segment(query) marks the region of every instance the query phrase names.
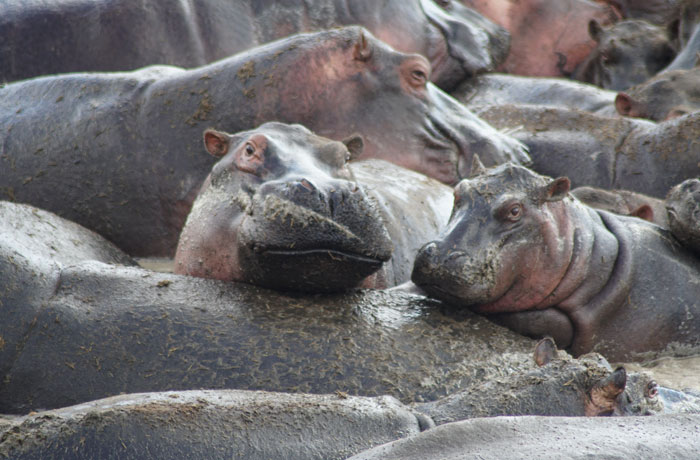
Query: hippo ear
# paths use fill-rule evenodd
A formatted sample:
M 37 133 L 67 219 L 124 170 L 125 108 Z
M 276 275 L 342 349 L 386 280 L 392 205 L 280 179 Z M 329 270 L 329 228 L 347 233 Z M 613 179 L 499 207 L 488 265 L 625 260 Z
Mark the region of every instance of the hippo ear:
M 623 92 L 619 92 L 615 99 L 615 106 L 618 113 L 623 116 L 628 116 L 632 110 L 632 106 L 633 102 L 631 97 L 627 93 Z
M 341 141 L 345 144 L 350 154 L 350 161 L 358 159 L 361 155 L 363 151 L 364 147 L 364 142 L 363 137 L 359 134 L 353 134 Z
M 557 201 L 561 200 L 567 196 L 570 189 L 570 180 L 566 177 L 560 177 L 547 184 L 543 189 L 543 197 L 544 201 Z
M 475 177 L 486 173 L 486 168 L 480 160 L 478 154 L 474 154 L 472 159 L 472 163 L 469 177 L 470 179 Z
M 357 43 L 355 44 L 353 53 L 354 59 L 365 62 L 369 60 L 372 54 L 372 50 L 364 32 L 361 32 Z
M 534 360 L 538 367 L 541 367 L 549 363 L 553 359 L 557 356 L 557 349 L 556 345 L 554 341 L 551 337 L 545 337 L 536 344 L 534 352 Z
M 217 158 L 221 158 L 228 152 L 230 145 L 230 137 L 227 133 L 221 132 L 211 129 L 207 129 L 204 133 L 204 142 L 206 150 L 213 156 Z
M 625 390 L 627 377 L 624 367 L 619 366 L 612 374 L 593 385 L 589 392 L 588 399 L 586 402 L 584 411 L 586 416 L 610 415 L 614 412 L 617 397 Z
M 594 41 L 599 42 L 603 29 L 599 22 L 595 19 L 590 19 L 588 26 L 589 35 Z
M 640 206 L 629 214 L 630 216 L 637 217 L 650 222 L 654 223 L 654 213 L 652 208 L 649 204 L 645 204 Z

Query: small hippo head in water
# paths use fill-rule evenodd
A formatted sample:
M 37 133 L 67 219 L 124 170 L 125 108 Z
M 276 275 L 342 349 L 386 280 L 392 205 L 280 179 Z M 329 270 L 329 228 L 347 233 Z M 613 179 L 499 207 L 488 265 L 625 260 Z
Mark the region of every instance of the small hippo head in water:
M 177 273 L 226 280 L 242 281 L 273 288 L 300 290 L 330 291 L 354 287 L 391 257 L 392 246 L 381 219 L 346 165 L 351 156 L 346 144 L 317 136 L 302 126 L 271 122 L 252 130 L 232 135 L 208 129 L 204 134 L 205 146 L 209 153 L 220 158 L 205 182 L 182 231 L 175 258 Z M 345 142 L 354 153 L 361 149 L 361 138 L 355 137 Z

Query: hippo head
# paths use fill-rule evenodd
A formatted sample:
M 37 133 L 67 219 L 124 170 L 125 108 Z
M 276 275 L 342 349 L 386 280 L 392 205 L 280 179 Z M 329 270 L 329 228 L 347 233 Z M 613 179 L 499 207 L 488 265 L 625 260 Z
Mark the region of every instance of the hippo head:
M 203 136 L 208 153 L 220 158 L 205 182 L 194 204 L 180 238 L 175 258 L 176 272 L 195 276 L 247 282 L 273 288 L 307 291 L 331 291 L 355 287 L 365 278 L 376 271 L 391 257 L 392 246 L 381 218 L 347 167 L 351 154 L 361 149 L 361 137 L 350 138 L 346 144 L 317 136 L 302 126 L 271 122 L 253 130 L 232 135 L 208 129 Z
M 438 240 L 426 244 L 418 253 L 412 275 L 413 281 L 431 295 L 458 305 L 468 307 L 483 314 L 535 311 L 554 305 L 560 299 L 556 292 L 572 260 L 574 226 L 568 217 L 567 206 L 570 183 L 567 178 L 548 179 L 520 166 L 505 164 L 459 183 L 454 191 L 455 199 L 450 221 Z M 554 334 L 558 344 L 567 344 L 571 342 L 572 325 L 561 313 L 549 319 L 547 333 Z
M 668 65 L 675 58 L 676 53 L 666 30 L 640 20 L 632 20 L 622 21 L 608 28 L 604 28 L 595 20 L 591 20 L 589 24 L 589 32 L 592 38 L 597 42 L 597 46 L 591 53 L 588 58 L 581 63 L 574 73 L 574 78 L 594 84 L 603 88 L 620 91 L 644 82 Z
M 659 74 L 644 83 L 635 86 L 624 92 L 619 92 L 615 100 L 615 105 L 618 113 L 624 116 L 646 118 L 656 121 L 663 121 L 681 116 L 700 109 L 700 66 L 693 69 L 667 71 Z
M 304 124 L 320 135 L 335 139 L 342 139 L 353 133 L 361 133 L 365 141 L 364 150 L 358 159 L 379 158 L 419 172 L 449 184 L 455 183 L 469 172 L 472 155 L 477 152 L 487 166 L 508 162 L 529 163 L 530 159 L 523 144 L 491 127 L 455 100 L 430 83 L 431 67 L 425 57 L 397 52 L 359 27 L 348 27 L 327 32 L 322 35 L 311 34 L 296 41 L 293 52 L 279 55 L 276 60 L 288 59 L 296 61 L 275 85 L 285 89 L 283 96 L 261 103 L 274 107 L 276 119 Z M 257 73 L 263 76 L 255 92 L 264 98 L 266 90 L 263 70 Z
M 700 254 L 700 179 L 696 178 L 688 179 L 672 188 L 669 193 L 665 201 L 670 229 L 676 238 L 680 241 L 688 248 Z

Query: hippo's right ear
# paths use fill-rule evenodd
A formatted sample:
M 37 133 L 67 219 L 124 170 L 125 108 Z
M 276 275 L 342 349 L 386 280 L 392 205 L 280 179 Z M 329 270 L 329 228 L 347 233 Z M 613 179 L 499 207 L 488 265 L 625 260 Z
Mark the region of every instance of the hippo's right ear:
M 364 141 L 363 137 L 359 134 L 353 134 L 342 140 L 342 142 L 347 148 L 350 154 L 350 161 L 358 159 L 361 155 L 364 149 Z
M 365 32 L 361 32 L 357 42 L 354 47 L 353 53 L 354 59 L 362 62 L 367 61 L 371 58 L 372 50 L 370 45 L 364 33 Z
M 566 197 L 570 189 L 570 181 L 568 177 L 559 177 L 543 187 L 543 200 L 551 202 L 554 201 L 559 201 Z
M 545 337 L 538 342 L 535 347 L 534 354 L 534 359 L 537 366 L 541 367 L 549 363 L 553 359 L 557 356 L 557 349 L 556 345 L 554 341 L 551 337 Z
M 618 113 L 623 116 L 630 116 L 632 109 L 633 102 L 631 97 L 627 93 L 623 92 L 619 92 L 616 97 L 614 103 L 615 103 L 615 107 Z
M 203 137 L 206 150 L 213 156 L 217 158 L 221 158 L 229 151 L 231 136 L 226 133 L 217 131 L 212 129 L 207 129 L 204 133 Z
M 603 31 L 603 27 L 600 24 L 596 19 L 590 19 L 588 26 L 589 35 L 594 41 L 599 42 L 601 35 Z
M 486 168 L 480 160 L 479 156 L 475 153 L 472 158 L 472 164 L 470 170 L 469 179 L 474 178 L 487 172 Z

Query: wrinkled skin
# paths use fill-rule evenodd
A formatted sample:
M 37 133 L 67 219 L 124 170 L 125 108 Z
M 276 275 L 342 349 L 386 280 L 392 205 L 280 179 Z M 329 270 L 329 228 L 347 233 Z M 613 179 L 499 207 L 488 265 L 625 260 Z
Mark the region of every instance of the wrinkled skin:
M 349 25 L 363 25 L 376 36 L 400 51 L 421 54 L 429 58 L 434 68 L 433 81 L 446 90 L 475 74 L 494 69 L 508 53 L 508 33 L 476 12 L 459 4 L 439 5 L 432 0 L 392 0 L 381 2 L 370 0 L 277 0 L 262 2 L 250 0 L 200 0 L 195 2 L 152 0 L 59 0 L 49 5 L 37 0 L 9 0 L 0 7 L 0 61 L 5 63 L 0 74 L 0 82 L 18 80 L 41 75 L 82 71 L 106 71 L 131 70 L 153 64 L 164 64 L 185 67 L 200 66 L 295 33 L 316 31 Z
M 186 70 L 170 67 L 150 67 L 139 71 L 117 74 L 79 74 L 41 78 L 8 85 L 0 89 L 0 192 L 4 198 L 37 205 L 94 230 L 134 256 L 172 255 L 191 203 L 214 161 L 201 150 L 200 133 L 209 126 L 231 133 L 249 129 L 269 120 L 303 124 L 317 134 L 338 140 L 359 132 L 366 142 L 361 158 L 381 158 L 452 184 L 468 173 L 472 153 L 477 152 L 490 165 L 509 160 L 529 161 L 522 144 L 488 126 L 453 99 L 428 82 L 431 66 L 422 56 L 398 53 L 357 26 L 305 35 L 298 35 L 198 69 Z
M 624 116 L 646 118 L 659 122 L 691 113 L 700 110 L 700 66 L 689 70 L 677 70 L 660 73 L 651 79 L 624 92 L 620 92 L 616 97 L 615 104 L 618 113 Z
M 542 105 L 583 110 L 603 115 L 611 115 L 615 113 L 614 104 L 616 92 L 602 89 L 586 84 L 559 78 L 531 77 L 492 73 L 476 77 L 459 86 L 451 95 L 455 98 L 469 107 L 482 107 L 488 105 L 523 104 Z
M 635 358 L 646 352 L 665 352 L 670 344 L 683 344 L 690 347 L 699 347 L 700 316 L 698 311 L 700 260 L 680 245 L 667 230 L 639 219 L 616 215 L 585 206 L 569 194 L 570 181 L 565 177 L 552 180 L 519 166 L 502 165 L 461 183 L 455 188 L 455 203 L 448 227 L 437 240 L 424 245 L 416 258 L 412 280 L 432 296 L 485 315 L 523 334 L 533 336 L 551 335 L 559 346 L 568 349 L 576 356 L 596 350 L 615 362 Z M 653 335 L 634 331 L 656 331 Z
M 695 178 L 687 180 L 670 190 L 665 202 L 668 214 L 669 226 L 675 237 L 687 247 L 693 250 L 696 254 L 700 255 L 700 179 Z
M 589 23 L 589 33 L 598 45 L 576 69 L 572 76 L 574 79 L 590 83 L 606 89 L 621 91 L 644 82 L 666 67 L 677 55 L 666 29 L 638 20 L 626 20 L 604 29 L 596 20 Z
M 510 52 L 499 71 L 517 75 L 558 77 L 570 75 L 579 63 L 583 61 L 595 47 L 595 42 L 588 36 L 586 27 L 590 20 L 596 20 L 604 25 L 609 25 L 620 19 L 619 15 L 612 7 L 587 0 L 522 0 L 518 1 L 506 0 L 461 0 L 463 4 L 474 9 L 506 29 L 511 35 L 511 45 Z
M 348 164 L 352 154 L 343 143 L 316 136 L 303 126 L 267 123 L 254 130 L 231 135 L 210 130 L 204 134 L 205 144 L 211 154 L 220 158 L 205 182 L 182 231 L 175 259 L 175 273 L 232 281 L 242 281 L 271 288 L 310 291 L 335 291 L 359 286 L 381 288 L 408 281 L 414 255 L 424 242 L 437 236 L 449 217 L 451 189 L 443 184 L 385 162 L 373 160 Z M 361 155 L 360 138 L 350 138 L 347 142 L 355 155 Z
M 159 459 L 191 459 L 236 458 L 251 460 L 287 459 L 310 460 L 340 460 L 374 446 L 421 432 L 419 416 L 392 397 L 362 398 L 340 394 L 320 395 L 217 390 L 130 394 L 112 397 L 76 406 L 32 414 L 15 421 L 0 441 L 0 456 L 18 459 L 115 458 L 115 451 L 120 458 Z
M 545 460 L 587 460 L 592 458 L 610 460 L 625 458 L 651 458 L 665 460 L 695 460 L 700 446 L 700 439 L 697 435 L 697 426 L 700 421 L 700 415 L 664 415 L 656 417 L 608 418 L 562 417 L 503 417 L 481 418 L 443 425 L 408 438 L 398 440 L 369 450 L 349 458 L 348 460 L 434 460 L 476 458 L 487 460 L 499 460 L 506 458 L 522 460 L 535 458 Z
M 623 189 L 663 199 L 672 187 L 688 178 L 700 176 L 700 149 L 696 141 L 700 136 L 700 113 L 696 112 L 658 124 L 646 120 L 617 117 L 605 117 L 574 110 L 521 105 L 507 105 L 486 107 L 476 112 L 495 127 L 507 131 L 527 145 L 533 160 L 532 170 L 554 177 L 565 176 L 570 178 L 574 187 L 589 186 L 607 189 Z

